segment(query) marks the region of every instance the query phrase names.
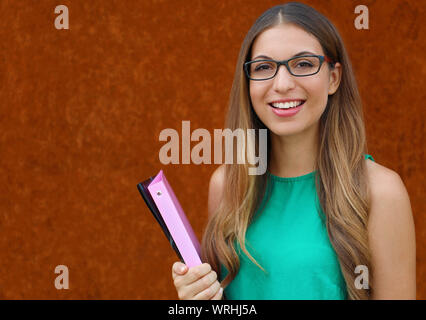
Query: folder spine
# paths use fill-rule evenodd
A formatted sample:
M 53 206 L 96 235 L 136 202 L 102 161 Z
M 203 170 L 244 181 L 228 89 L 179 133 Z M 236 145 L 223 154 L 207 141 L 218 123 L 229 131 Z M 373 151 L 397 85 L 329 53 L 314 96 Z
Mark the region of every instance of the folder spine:
M 156 205 L 161 213 L 167 227 L 187 266 L 190 267 L 198 265 L 202 263 L 200 257 L 201 248 L 197 238 L 178 200 L 162 171 L 158 174 L 148 187 L 148 189 Z

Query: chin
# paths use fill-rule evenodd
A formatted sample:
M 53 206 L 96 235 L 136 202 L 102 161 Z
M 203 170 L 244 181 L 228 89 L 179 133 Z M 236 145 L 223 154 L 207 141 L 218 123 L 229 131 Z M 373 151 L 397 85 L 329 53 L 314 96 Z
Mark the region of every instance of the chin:
M 295 124 L 285 123 L 273 123 L 275 124 L 271 124 L 267 125 L 267 126 L 273 135 L 285 137 L 286 136 L 294 136 L 302 133 L 307 131 L 308 129 L 312 127 L 312 125 L 304 125 L 293 123 Z
M 296 135 L 304 131 L 299 128 L 283 128 L 283 126 L 277 125 L 274 126 L 271 126 L 269 127 L 272 134 L 276 135 L 277 136 L 291 136 Z

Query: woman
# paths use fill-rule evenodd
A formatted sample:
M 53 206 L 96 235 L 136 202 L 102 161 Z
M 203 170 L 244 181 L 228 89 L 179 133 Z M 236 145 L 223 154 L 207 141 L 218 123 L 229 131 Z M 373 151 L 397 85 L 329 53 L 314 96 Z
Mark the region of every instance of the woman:
M 268 130 L 268 172 L 263 175 L 248 175 L 248 165 L 222 165 L 212 175 L 209 188 L 209 220 L 202 242 L 204 264 L 190 269 L 178 262 L 172 266 L 172 276 L 180 299 L 222 299 L 224 289 L 227 299 L 416 299 L 415 268 L 415 241 L 414 226 L 409 198 L 405 187 L 397 173 L 374 162 L 373 158 L 366 154 L 366 141 L 361 102 L 349 59 L 340 36 L 334 26 L 325 17 L 309 6 L 293 2 L 270 8 L 259 17 L 246 36 L 241 48 L 231 94 L 226 126 L 232 130 L 254 128 Z

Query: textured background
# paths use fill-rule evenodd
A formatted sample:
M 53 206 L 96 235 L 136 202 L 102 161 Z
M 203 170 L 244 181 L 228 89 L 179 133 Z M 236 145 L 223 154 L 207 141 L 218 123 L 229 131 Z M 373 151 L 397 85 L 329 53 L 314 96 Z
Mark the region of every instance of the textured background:
M 157 154 L 163 144 L 158 138 L 162 129 L 173 128 L 180 132 L 182 120 L 191 120 L 191 130 L 222 128 L 238 52 L 246 32 L 259 15 L 279 1 L 123 1 L 96 0 L 66 1 L 0 0 L 0 299 L 177 299 L 171 276 L 171 267 L 176 258 L 137 191 L 136 184 L 163 168 L 200 239 L 207 219 L 207 194 L 208 180 L 216 165 L 161 165 Z M 338 28 L 345 42 L 355 70 L 364 104 L 369 150 L 377 162 L 398 172 L 404 181 L 410 195 L 416 225 L 418 298 L 426 299 L 426 248 L 424 139 L 425 63 L 425 1 L 348 1 L 328 1 L 305 1 L 327 16 Z M 359 4 L 367 5 L 370 13 L 370 30 L 357 30 L 354 26 L 354 7 Z M 56 30 L 54 9 L 59 3 L 69 6 L 70 30 Z M 70 290 L 58 290 L 54 288 L 55 267 L 61 264 L 68 265 Z

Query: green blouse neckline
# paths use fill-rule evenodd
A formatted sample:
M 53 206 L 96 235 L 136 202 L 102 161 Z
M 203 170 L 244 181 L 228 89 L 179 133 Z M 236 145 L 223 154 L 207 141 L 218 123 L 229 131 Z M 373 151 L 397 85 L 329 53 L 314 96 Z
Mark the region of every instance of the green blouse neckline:
M 293 182 L 303 180 L 310 179 L 314 177 L 317 171 L 317 170 L 311 172 L 300 176 L 292 177 L 282 177 L 271 174 L 268 170 L 267 173 L 268 175 L 272 180 L 280 182 Z

